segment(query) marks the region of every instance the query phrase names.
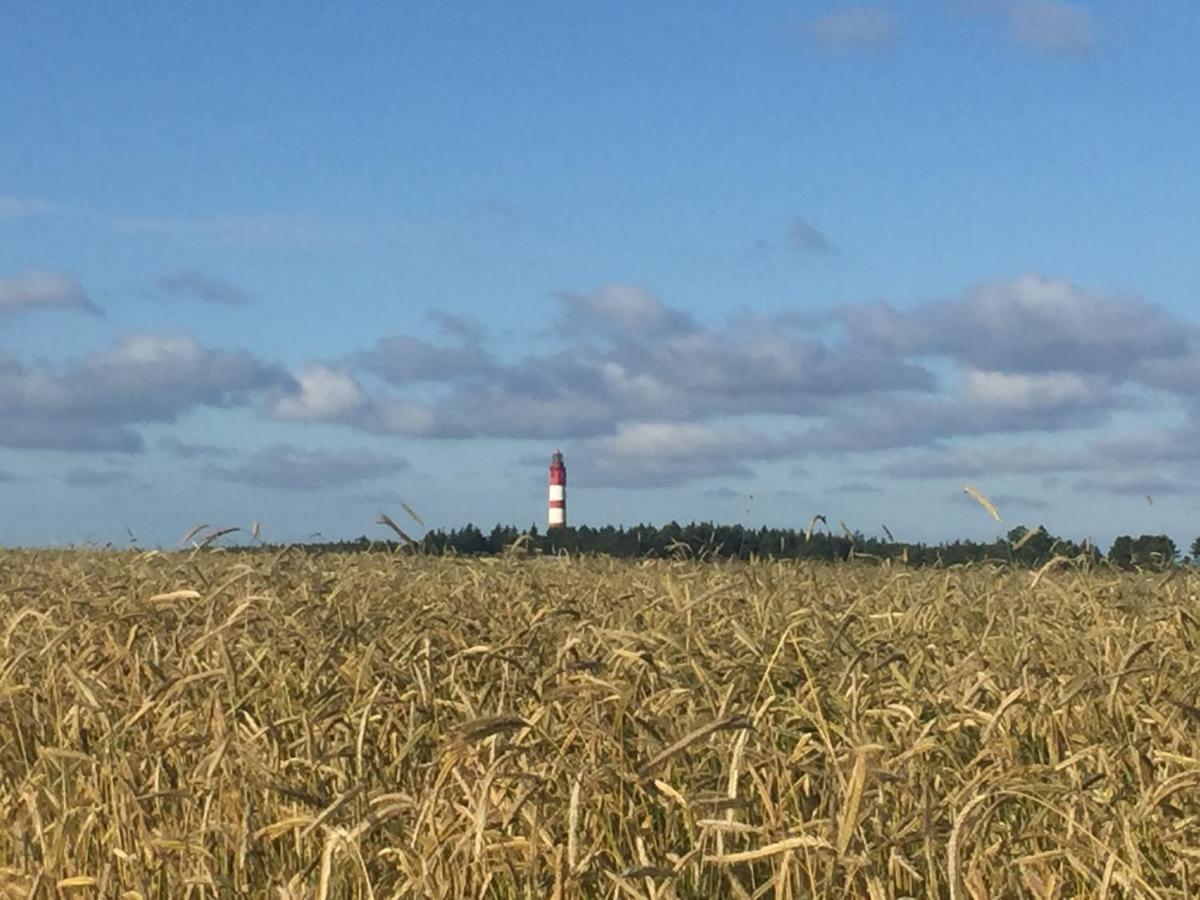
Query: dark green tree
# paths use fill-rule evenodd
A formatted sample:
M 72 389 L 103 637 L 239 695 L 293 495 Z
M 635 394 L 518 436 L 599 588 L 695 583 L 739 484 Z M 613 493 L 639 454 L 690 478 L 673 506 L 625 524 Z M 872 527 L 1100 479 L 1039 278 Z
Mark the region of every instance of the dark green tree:
M 1142 568 L 1158 570 L 1170 568 L 1175 562 L 1178 552 L 1173 540 L 1168 535 L 1142 535 L 1135 539 L 1128 535 L 1122 535 L 1115 540 L 1109 551 L 1108 558 L 1111 563 L 1125 569 Z
M 1141 567 L 1157 570 L 1168 569 L 1174 565 L 1178 551 L 1172 539 L 1166 535 L 1142 535 L 1134 543 L 1134 554 L 1136 564 Z
M 1110 563 L 1123 569 L 1132 569 L 1134 565 L 1134 539 L 1129 535 L 1121 535 L 1116 538 L 1108 551 L 1107 558 Z

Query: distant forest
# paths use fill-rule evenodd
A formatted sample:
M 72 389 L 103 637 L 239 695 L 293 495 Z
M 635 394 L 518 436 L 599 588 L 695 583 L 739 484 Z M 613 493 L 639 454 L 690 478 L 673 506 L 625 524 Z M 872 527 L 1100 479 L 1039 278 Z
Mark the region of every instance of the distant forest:
M 962 540 L 934 545 L 893 541 L 849 531 L 836 532 L 821 523 L 814 531 L 705 523 L 595 527 L 584 526 L 542 531 L 535 526 L 526 531 L 499 524 L 486 533 L 472 524 L 452 531 L 430 531 L 419 539 L 411 538 L 389 519 L 388 523 L 403 540 L 375 541 L 364 536 L 352 541 L 299 544 L 300 548 L 313 552 L 343 552 L 385 547 L 396 549 L 405 548 L 433 555 L 482 556 L 514 551 L 541 554 L 600 555 L 625 558 L 747 559 L 758 558 L 836 561 L 855 559 L 893 560 L 915 566 L 948 565 L 988 561 L 1038 567 L 1057 557 L 1088 557 L 1095 562 L 1105 560 L 1122 568 L 1165 569 L 1200 556 L 1200 537 L 1191 546 L 1191 556 L 1182 560 L 1173 539 L 1165 535 L 1118 536 L 1105 555 L 1095 546 L 1054 536 L 1042 528 L 1017 527 L 991 543 Z

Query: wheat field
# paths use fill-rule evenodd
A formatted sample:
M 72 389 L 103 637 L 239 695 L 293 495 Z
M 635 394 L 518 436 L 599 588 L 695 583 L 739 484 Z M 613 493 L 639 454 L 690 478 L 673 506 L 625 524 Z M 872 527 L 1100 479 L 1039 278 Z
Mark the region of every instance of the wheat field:
M 1186 571 L 1147 575 L 1061 565 L 1042 574 L 991 567 L 913 570 L 868 562 L 845 565 L 542 558 L 432 559 L 396 553 L 306 555 L 296 551 L 247 553 L 0 552 L 0 897 L 269 898 L 1183 897 L 1200 890 L 1200 659 L 1196 655 L 1198 578 Z

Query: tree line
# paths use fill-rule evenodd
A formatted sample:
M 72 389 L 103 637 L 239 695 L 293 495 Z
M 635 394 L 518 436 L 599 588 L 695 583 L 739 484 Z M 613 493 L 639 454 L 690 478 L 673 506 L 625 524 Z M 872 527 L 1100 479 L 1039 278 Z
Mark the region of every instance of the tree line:
M 701 522 L 682 525 L 672 521 L 666 525 L 582 526 L 541 531 L 535 525 L 524 531 L 512 526 L 497 525 L 486 533 L 472 523 L 458 529 L 429 531 L 419 539 L 379 541 L 363 536 L 356 540 L 297 545 L 306 550 L 343 552 L 382 547 L 409 548 L 432 555 L 481 556 L 515 551 L 540 554 L 601 555 L 623 558 L 753 559 L 764 558 L 827 561 L 858 559 L 894 560 L 915 566 L 948 565 L 988 561 L 1038 567 L 1056 557 L 1102 559 L 1125 569 L 1166 569 L 1183 561 L 1173 540 L 1168 535 L 1123 535 L 1115 539 L 1105 555 L 1094 545 L 1052 535 L 1043 527 L 1032 529 L 1018 527 L 988 543 L 962 539 L 934 545 L 889 540 L 846 529 L 841 534 L 826 527 L 818 529 L 757 528 Z M 1200 537 L 1191 545 L 1192 558 L 1200 559 Z

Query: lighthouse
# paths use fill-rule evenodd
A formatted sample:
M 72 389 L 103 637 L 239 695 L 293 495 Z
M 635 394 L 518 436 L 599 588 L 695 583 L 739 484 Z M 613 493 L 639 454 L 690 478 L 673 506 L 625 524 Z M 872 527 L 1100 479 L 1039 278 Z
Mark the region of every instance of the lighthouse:
M 566 470 L 562 453 L 556 450 L 552 457 L 549 472 L 548 521 L 548 528 L 553 529 L 566 527 Z

